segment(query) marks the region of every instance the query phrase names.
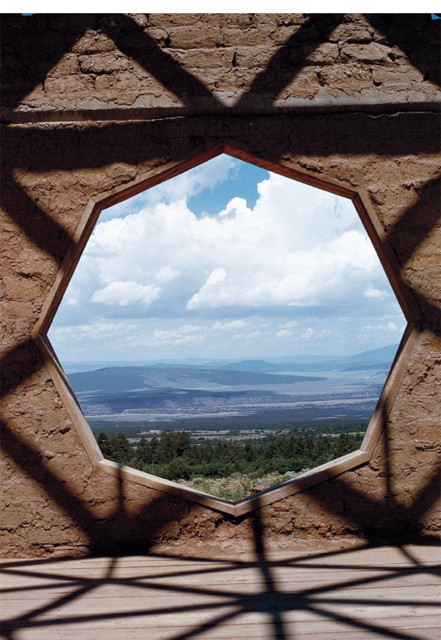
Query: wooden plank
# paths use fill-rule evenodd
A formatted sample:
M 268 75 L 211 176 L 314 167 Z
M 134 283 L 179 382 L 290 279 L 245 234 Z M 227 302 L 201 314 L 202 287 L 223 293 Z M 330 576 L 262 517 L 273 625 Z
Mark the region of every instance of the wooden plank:
M 143 609 L 139 610 L 116 611 L 112 608 L 93 612 L 88 609 L 80 610 L 77 616 L 72 616 L 70 611 L 64 616 L 46 615 L 36 614 L 34 619 L 30 614 L 23 622 L 25 627 L 28 621 L 31 626 L 58 626 L 68 624 L 85 625 L 91 628 L 97 626 L 107 627 L 134 628 L 143 625 L 153 629 L 164 625 L 173 626 L 202 624 L 203 621 L 220 620 L 229 615 L 229 625 L 234 626 L 246 624 L 261 624 L 266 616 L 271 620 L 279 615 L 287 621 L 308 622 L 319 620 L 337 620 L 341 619 L 364 620 L 375 619 L 383 624 L 390 620 L 394 625 L 414 622 L 418 626 L 425 626 L 428 620 L 439 620 L 439 611 L 436 607 L 422 606 L 396 606 L 392 607 L 368 606 L 346 606 L 332 611 L 328 606 L 319 607 L 312 602 L 310 608 L 287 610 L 273 608 L 271 613 L 263 611 L 248 612 L 237 605 L 231 605 L 210 609 L 190 610 L 183 612 L 174 610 L 169 613 L 160 613 L 156 610 Z M 10 615 L 7 620 L 17 619 L 16 616 Z
M 344 638 L 350 640 L 381 640 L 395 638 L 390 634 L 385 635 L 377 631 L 366 631 L 366 632 L 329 629 L 320 632 L 300 633 L 296 627 L 291 625 L 284 629 L 284 636 L 286 640 L 332 640 L 340 640 Z M 227 629 L 223 629 L 221 634 L 212 631 L 194 634 L 188 636 L 199 640 L 231 640 L 235 637 L 247 638 L 254 637 L 264 640 L 275 640 L 273 627 L 265 628 L 259 625 L 247 628 L 246 632 L 238 636 L 232 636 Z M 124 637 L 119 630 L 106 629 L 101 635 L 98 630 L 75 629 L 75 640 L 120 640 Z M 25 630 L 20 632 L 19 640 L 66 640 L 66 631 L 60 630 Z M 430 629 L 418 630 L 417 636 L 407 630 L 402 630 L 403 638 L 410 640 L 439 640 L 439 625 Z M 148 632 L 148 640 L 171 640 L 188 632 L 187 628 L 173 629 L 173 636 L 169 630 L 164 629 L 153 635 Z M 130 630 L 130 640 L 146 640 L 146 628 Z
M 399 575 L 365 574 L 355 571 L 333 576 L 326 575 L 316 576 L 279 575 L 271 571 L 271 577 L 278 590 L 283 593 L 295 593 L 306 590 L 322 588 L 328 590 L 340 589 L 343 584 L 351 583 L 352 590 L 361 590 L 376 584 L 378 589 L 392 589 L 396 586 L 411 587 L 439 586 L 441 580 L 435 575 L 426 573 L 401 576 Z M 245 578 L 229 574 L 217 577 L 205 576 L 151 577 L 113 577 L 112 580 L 118 580 L 116 584 L 106 584 L 105 578 L 99 589 L 106 589 L 107 597 L 113 597 L 111 589 L 116 591 L 115 597 L 120 597 L 122 589 L 127 590 L 132 588 L 143 590 L 148 590 L 153 593 L 155 586 L 177 590 L 181 585 L 188 588 L 214 589 L 220 591 L 230 592 L 233 586 L 233 593 L 244 593 L 264 591 L 266 582 L 264 578 L 260 572 L 255 578 Z M 38 593 L 49 594 L 60 594 L 68 592 L 75 588 L 94 583 L 82 578 L 62 581 L 58 580 L 44 581 L 35 578 L 31 581 L 24 576 L 20 576 L 2 587 L 0 591 L 3 599 L 21 599 L 26 592 L 28 599 L 35 591 L 36 597 Z M 128 581 L 134 586 L 128 586 Z M 27 590 L 22 594 L 23 589 Z
M 179 610 L 178 617 L 199 609 L 216 610 L 227 608 L 233 605 L 239 607 L 249 607 L 270 606 L 276 609 L 280 607 L 289 609 L 306 606 L 315 606 L 336 612 L 340 610 L 355 610 L 359 607 L 393 610 L 393 607 L 401 608 L 409 606 L 423 606 L 429 609 L 440 605 L 440 590 L 438 585 L 418 586 L 411 587 L 401 586 L 386 589 L 376 586 L 358 590 L 352 588 L 324 590 L 301 597 L 295 593 L 291 594 L 258 592 L 250 590 L 246 592 L 236 590 L 221 592 L 215 589 L 210 593 L 211 589 L 182 591 L 142 589 L 132 587 L 118 588 L 105 586 L 97 588 L 95 597 L 91 597 L 93 592 L 84 593 L 82 587 L 71 591 L 73 597 L 78 590 L 78 596 L 59 607 L 39 616 L 40 619 L 73 617 L 87 615 L 103 615 L 110 611 L 123 617 L 127 614 L 133 616 L 149 613 L 154 616 L 161 610 L 161 616 L 173 617 L 175 610 Z M 8 617 L 18 617 L 38 609 L 47 602 L 56 602 L 57 599 L 37 598 L 28 595 L 25 600 L 8 599 Z
M 347 622 L 328 620 L 289 621 L 283 620 L 283 630 L 286 640 L 294 640 L 321 637 L 327 638 L 341 636 L 353 640 L 357 638 L 361 640 L 391 637 L 388 631 L 396 634 L 401 633 L 410 640 L 423 639 L 433 640 L 440 636 L 432 635 L 440 629 L 436 619 L 432 617 L 425 627 L 420 627 L 419 621 L 404 623 L 398 625 L 383 623 L 378 624 L 375 620 L 356 620 Z M 148 640 L 168 640 L 192 632 L 196 638 L 212 638 L 217 640 L 255 637 L 260 639 L 269 638 L 273 640 L 277 622 L 262 616 L 260 620 L 253 622 L 245 617 L 239 625 L 221 624 L 209 629 L 198 623 L 189 625 L 148 627 Z M 76 640 L 105 638 L 107 640 L 120 639 L 125 631 L 124 627 L 78 625 L 61 628 L 53 627 L 26 629 L 20 631 L 20 640 L 58 640 L 65 640 L 67 630 L 74 633 Z M 137 627 L 130 627 L 130 640 L 145 639 L 147 628 L 140 620 Z
M 184 571 L 178 568 L 167 567 L 158 571 L 141 571 L 134 568 L 115 570 L 109 575 L 105 572 L 88 573 L 83 571 L 58 572 L 50 573 L 44 571 L 34 572 L 19 571 L 9 574 L 5 572 L 1 590 L 38 587 L 55 588 L 68 588 L 72 584 L 86 584 L 92 580 L 107 582 L 120 582 L 122 587 L 127 581 L 141 586 L 146 584 L 172 587 L 179 584 L 200 586 L 201 584 L 219 587 L 234 584 L 241 587 L 249 584 L 257 586 L 265 584 L 265 572 L 269 572 L 273 581 L 281 588 L 286 584 L 290 591 L 295 584 L 297 590 L 307 588 L 312 585 L 337 585 L 350 581 L 368 585 L 374 581 L 381 585 L 389 587 L 399 581 L 401 585 L 440 584 L 440 579 L 437 565 L 431 568 L 410 566 L 381 568 L 351 567 L 347 569 L 329 567 L 314 567 L 314 569 L 279 566 L 228 568 L 224 567 Z
M 329 549 L 330 541 L 318 539 L 311 542 L 307 549 L 303 548 L 296 550 L 297 542 L 293 542 L 292 547 L 283 551 L 273 549 L 271 541 L 267 542 L 268 549 L 265 554 L 266 561 L 300 562 L 317 563 L 327 559 L 334 566 L 337 562 L 346 563 L 352 563 L 355 554 L 360 565 L 360 558 L 371 566 L 382 565 L 386 560 L 389 565 L 393 562 L 410 563 L 409 554 L 420 562 L 441 562 L 441 549 L 440 545 L 434 545 L 372 546 L 349 547 L 344 549 Z M 115 561 L 118 566 L 163 566 L 167 564 L 178 565 L 192 565 L 199 562 L 201 566 L 209 565 L 217 566 L 221 563 L 229 565 L 252 562 L 256 562 L 256 554 L 241 553 L 233 559 L 229 557 L 217 557 L 210 554 L 210 548 L 207 544 L 203 546 L 207 553 L 206 558 L 198 555 L 182 555 L 164 554 L 152 552 L 145 555 L 124 556 L 115 558 L 111 556 L 71 559 L 32 559 L 27 558 L 7 560 L 0 560 L 0 567 L 8 568 L 26 565 L 30 567 L 43 565 L 52 569 L 76 566 L 107 568 L 110 563 Z M 340 540 L 342 544 L 350 545 L 351 541 Z
M 370 578 L 375 576 L 379 578 L 389 576 L 393 577 L 403 575 L 437 575 L 439 568 L 438 564 L 411 565 L 407 564 L 393 564 L 382 566 L 368 567 L 363 563 L 359 565 L 355 565 L 344 567 L 340 566 L 306 565 L 298 566 L 274 565 L 234 567 L 217 566 L 208 568 L 190 566 L 185 568 L 165 566 L 157 568 L 145 567 L 117 567 L 110 571 L 100 569 L 98 570 L 72 567 L 62 571 L 49 571 L 45 568 L 25 569 L 7 569 L 2 572 L 1 583 L 4 589 L 14 584 L 26 585 L 55 582 L 65 582 L 94 579 L 103 579 L 107 576 L 113 579 L 150 580 L 187 579 L 191 581 L 199 581 L 207 579 L 218 582 L 222 582 L 234 579 L 240 582 L 259 579 L 263 570 L 270 571 L 273 577 L 282 580 L 308 581 L 333 580 L 341 580 L 344 576 Z
M 282 616 L 284 640 L 332 639 L 365 640 L 384 638 L 435 640 L 439 627 L 440 582 L 438 575 L 424 570 L 439 560 L 440 548 L 407 545 L 404 549 L 397 547 L 362 548 L 332 552 L 320 551 L 311 555 L 302 553 L 288 557 L 286 553 L 272 553 L 272 561 L 263 564 L 154 556 L 45 561 L 18 561 L 4 562 L 3 588 L 17 590 L 3 594 L 3 604 L 8 618 L 22 619 L 24 626 L 14 636 L 19 640 L 55 640 L 72 632 L 77 640 L 108 640 L 125 637 L 136 640 L 147 635 L 150 640 L 169 640 L 184 635 L 217 640 L 255 637 L 260 640 L 275 639 L 273 617 Z M 269 572 L 277 592 L 268 592 L 262 568 Z M 85 593 L 83 589 L 93 577 L 102 582 Z M 413 574 L 405 569 L 416 569 Z

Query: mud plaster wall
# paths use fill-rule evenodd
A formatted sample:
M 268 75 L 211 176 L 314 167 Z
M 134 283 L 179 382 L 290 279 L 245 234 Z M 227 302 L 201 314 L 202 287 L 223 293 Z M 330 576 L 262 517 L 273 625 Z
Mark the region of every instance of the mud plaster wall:
M 440 526 L 439 482 L 441 406 L 441 255 L 439 119 L 439 25 L 427 16 L 356 16 L 156 14 L 152 15 L 4 17 L 2 21 L 3 96 L 1 281 L 2 365 L 2 556 L 77 555 L 119 544 L 145 545 L 197 537 L 213 542 L 242 541 L 253 537 L 257 521 L 263 535 L 275 541 L 311 536 L 393 537 L 418 532 L 436 536 Z M 185 500 L 104 474 L 92 466 L 31 334 L 87 204 L 121 185 L 130 185 L 138 176 L 193 151 L 227 140 L 334 184 L 358 190 L 384 230 L 411 289 L 422 320 L 421 331 L 384 430 L 370 463 L 236 520 Z

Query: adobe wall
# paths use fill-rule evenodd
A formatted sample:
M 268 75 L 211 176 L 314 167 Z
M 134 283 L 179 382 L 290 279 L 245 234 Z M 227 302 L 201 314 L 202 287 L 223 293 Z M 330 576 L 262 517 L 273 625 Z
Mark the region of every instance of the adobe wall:
M 441 522 L 439 490 L 441 403 L 441 226 L 440 211 L 439 24 L 425 15 L 400 16 L 154 14 L 137 16 L 4 16 L 2 22 L 3 95 L 1 280 L 2 372 L 2 556 L 82 555 L 116 545 L 185 544 L 192 540 L 238 545 L 259 535 L 294 546 L 300 538 L 338 536 L 391 539 L 415 534 L 438 535 Z M 227 141 L 329 183 L 358 191 L 387 238 L 414 297 L 412 313 L 421 319 L 421 329 L 373 456 L 366 464 L 237 519 L 177 497 L 102 473 L 91 462 L 31 334 L 87 205 L 120 186 L 128 185 L 147 172 L 188 154 Z

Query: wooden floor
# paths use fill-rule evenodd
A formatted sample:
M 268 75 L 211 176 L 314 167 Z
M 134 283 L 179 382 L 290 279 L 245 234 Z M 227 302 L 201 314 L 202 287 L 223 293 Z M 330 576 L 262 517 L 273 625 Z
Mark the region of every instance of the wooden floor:
M 404 547 L 367 547 L 329 552 L 286 554 L 269 554 L 264 558 L 243 557 L 237 561 L 158 555 L 70 560 L 34 560 L 6 561 L 2 563 L 2 633 L 9 640 L 104 640 L 122 639 L 165 640 L 243 638 L 291 640 L 377 640 L 381 638 L 428 640 L 441 639 L 439 547 L 409 545 Z

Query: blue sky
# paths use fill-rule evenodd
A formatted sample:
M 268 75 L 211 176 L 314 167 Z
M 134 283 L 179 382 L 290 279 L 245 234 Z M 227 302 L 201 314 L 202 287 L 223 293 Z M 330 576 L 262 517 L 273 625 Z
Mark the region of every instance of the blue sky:
M 96 360 L 114 362 L 190 358 L 256 358 L 306 354 L 315 355 L 350 354 L 399 342 L 405 326 L 404 318 L 374 250 L 350 201 L 225 156 L 221 156 L 102 212 L 48 334 L 61 361 L 76 362 Z

